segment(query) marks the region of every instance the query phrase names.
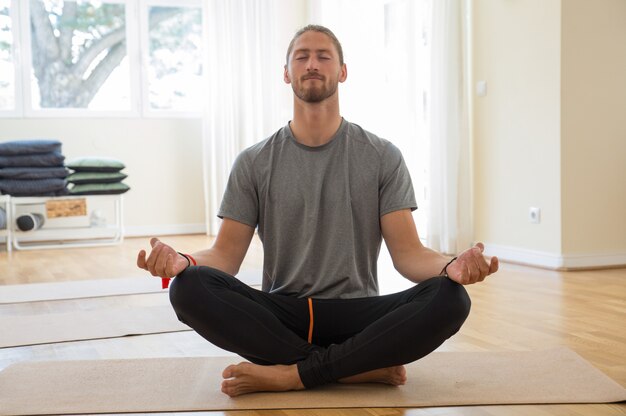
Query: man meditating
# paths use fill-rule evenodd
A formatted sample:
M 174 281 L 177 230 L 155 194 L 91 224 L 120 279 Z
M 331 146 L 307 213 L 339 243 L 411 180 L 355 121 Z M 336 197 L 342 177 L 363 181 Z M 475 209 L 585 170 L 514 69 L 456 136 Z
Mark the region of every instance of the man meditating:
M 292 86 L 294 97 L 294 119 L 267 139 L 243 151 L 234 164 L 218 215 L 223 221 L 213 246 L 188 256 L 153 238 L 149 255 L 142 249 L 138 255 L 138 266 L 159 277 L 174 277 L 169 297 L 179 319 L 215 345 L 250 360 L 224 369 L 222 391 L 230 396 L 259 391 L 281 391 L 305 389 L 333 382 L 349 383 L 372 382 L 401 385 L 407 380 L 404 365 L 426 356 L 459 330 L 469 313 L 470 300 L 463 285 L 481 281 L 498 270 L 498 258 L 485 259 L 480 242 L 452 260 L 421 245 L 411 212 L 417 208 L 409 173 L 399 150 L 391 143 L 340 117 L 337 85 L 348 77 L 341 46 L 332 32 L 325 27 L 310 25 L 297 32 L 289 45 L 283 80 Z M 383 237 L 399 274 L 418 284 L 403 292 L 382 296 L 378 295 L 377 260 Z M 251 288 L 235 278 L 256 229 L 264 246 L 262 291 Z

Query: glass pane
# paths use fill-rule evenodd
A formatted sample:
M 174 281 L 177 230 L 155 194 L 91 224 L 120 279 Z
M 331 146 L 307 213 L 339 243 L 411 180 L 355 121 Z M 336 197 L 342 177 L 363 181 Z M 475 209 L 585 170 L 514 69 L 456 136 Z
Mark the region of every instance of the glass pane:
M 12 22 L 10 14 L 10 0 L 0 0 L 0 111 L 5 110 L 15 110 L 15 75 L 12 48 L 13 50 Z
M 202 97 L 202 22 L 201 9 L 197 8 L 167 7 L 149 7 L 149 63 L 148 67 L 149 99 L 151 109 L 165 110 L 197 111 L 201 109 Z
M 72 1 L 54 0 L 37 0 L 30 2 L 30 10 L 33 75 L 32 80 L 33 108 L 83 108 L 103 110 L 130 110 L 130 76 L 126 56 L 125 4 L 83 0 Z

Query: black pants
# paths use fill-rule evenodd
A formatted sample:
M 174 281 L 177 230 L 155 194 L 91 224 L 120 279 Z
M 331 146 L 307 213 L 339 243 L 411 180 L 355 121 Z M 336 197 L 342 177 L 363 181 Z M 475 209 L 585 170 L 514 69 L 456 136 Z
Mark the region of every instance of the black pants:
M 230 275 L 212 268 L 201 266 L 189 268 L 175 278 L 170 289 L 170 299 L 179 319 L 216 346 L 238 354 L 254 363 L 265 365 L 284 364 L 296 364 L 303 384 L 308 388 L 337 381 L 342 378 L 377 369 L 409 363 L 426 356 L 459 330 L 469 313 L 470 299 L 462 286 L 445 277 L 433 277 L 408 290 L 390 295 L 349 299 L 310 299 L 266 293 L 249 287 Z

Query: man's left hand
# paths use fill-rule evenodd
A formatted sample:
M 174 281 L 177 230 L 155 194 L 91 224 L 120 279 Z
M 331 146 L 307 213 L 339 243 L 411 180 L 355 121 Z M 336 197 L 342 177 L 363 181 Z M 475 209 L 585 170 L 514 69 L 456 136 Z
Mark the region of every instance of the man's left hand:
M 466 285 L 481 282 L 488 276 L 494 273 L 498 270 L 499 264 L 498 258 L 494 256 L 489 260 L 483 255 L 484 247 L 483 243 L 477 243 L 475 246 L 461 253 L 446 269 L 448 276 L 450 279 L 463 285 Z

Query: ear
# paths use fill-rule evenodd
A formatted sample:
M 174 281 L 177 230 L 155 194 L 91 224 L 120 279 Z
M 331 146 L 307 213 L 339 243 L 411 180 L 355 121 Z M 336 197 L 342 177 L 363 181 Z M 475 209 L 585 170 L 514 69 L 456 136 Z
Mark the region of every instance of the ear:
M 341 68 L 340 73 L 338 79 L 338 81 L 342 83 L 346 81 L 348 73 L 347 70 L 347 65 L 344 63 Z
M 286 84 L 290 84 L 291 82 L 289 74 L 288 66 L 286 65 L 284 65 L 284 81 Z

